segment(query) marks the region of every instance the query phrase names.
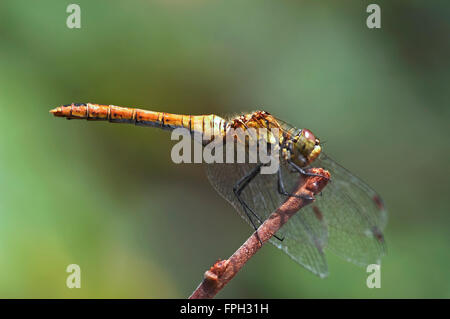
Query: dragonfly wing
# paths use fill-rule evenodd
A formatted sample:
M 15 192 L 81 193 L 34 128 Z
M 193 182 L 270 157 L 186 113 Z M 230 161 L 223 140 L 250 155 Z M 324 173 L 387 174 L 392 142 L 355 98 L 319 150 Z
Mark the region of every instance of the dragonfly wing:
M 270 240 L 275 246 L 281 249 L 296 261 L 307 269 L 322 277 L 328 275 L 328 269 L 323 249 L 327 241 L 327 233 L 326 224 L 317 218 L 316 214 L 302 211 L 294 215 L 278 232 L 277 236 L 284 238 L 283 242 L 274 238 Z M 286 201 L 287 197 L 278 193 L 278 179 L 277 174 L 258 174 L 242 192 L 241 197 L 248 205 L 263 221 L 281 205 Z M 236 164 L 216 163 L 206 165 L 207 175 L 212 185 L 239 213 L 241 217 L 251 224 L 242 206 L 237 199 L 233 191 L 236 182 L 255 168 L 257 164 L 240 163 Z M 285 179 L 285 186 L 288 191 L 292 191 L 301 176 L 291 171 L 284 165 L 280 165 L 283 176 L 290 176 Z M 254 217 L 255 224 L 260 225 Z
M 313 204 L 305 208 L 305 210 L 321 215 L 327 224 L 329 240 L 327 248 L 349 261 L 361 265 L 366 265 L 379 262 L 381 257 L 385 254 L 385 245 L 382 231 L 387 223 L 387 213 L 379 195 L 360 179 L 338 164 L 325 154 L 321 154 L 319 158 L 315 161 L 313 166 L 324 168 L 330 172 L 331 180 L 323 191 L 323 196 L 318 196 Z

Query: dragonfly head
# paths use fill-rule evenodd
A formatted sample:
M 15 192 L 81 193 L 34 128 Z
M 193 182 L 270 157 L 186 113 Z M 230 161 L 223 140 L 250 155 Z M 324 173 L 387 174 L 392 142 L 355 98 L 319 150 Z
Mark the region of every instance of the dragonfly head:
M 294 144 L 291 155 L 291 160 L 301 167 L 303 167 L 313 162 L 317 158 L 321 151 L 320 140 L 314 136 L 314 135 L 310 130 L 306 129 L 302 129 L 294 138 L 293 144 Z

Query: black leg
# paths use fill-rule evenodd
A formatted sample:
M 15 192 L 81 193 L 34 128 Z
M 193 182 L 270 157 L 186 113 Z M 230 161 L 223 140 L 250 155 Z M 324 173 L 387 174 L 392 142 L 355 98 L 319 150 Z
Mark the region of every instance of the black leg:
M 242 206 L 255 231 L 258 230 L 250 215 L 253 215 L 261 225 L 263 223 L 262 219 L 255 213 L 241 197 L 242 192 L 249 184 L 260 172 L 260 170 L 263 164 L 259 164 L 251 171 L 237 182 L 233 188 L 234 193 L 239 202 Z M 284 240 L 275 235 L 272 235 L 277 239 L 281 241 Z M 256 233 L 261 244 L 263 244 L 259 237 L 257 232 Z
M 250 211 L 255 218 L 261 223 L 262 223 L 262 221 L 260 217 L 254 212 L 240 196 L 242 192 L 249 183 L 260 173 L 260 169 L 262 165 L 263 164 L 261 164 L 257 166 L 251 171 L 237 182 L 233 188 L 233 191 L 236 196 L 243 207 L 244 209 Z M 256 227 L 254 227 L 255 229 L 256 231 Z
M 278 171 L 278 192 L 282 195 L 288 196 L 291 197 L 295 197 L 309 200 L 313 200 L 314 199 L 310 196 L 304 195 L 300 195 L 289 193 L 285 190 L 285 188 L 282 176 L 281 169 L 281 167 Z
M 312 173 L 309 172 L 300 167 L 292 161 L 289 160 L 287 161 L 296 171 L 305 176 L 317 176 L 322 177 L 328 180 L 329 178 L 320 174 Z
M 233 191 L 240 204 L 241 204 L 246 215 L 253 227 L 255 231 L 257 231 L 257 227 L 254 222 L 249 212 L 261 223 L 262 222 L 258 215 L 254 212 L 240 196 L 242 192 L 252 179 L 256 177 L 259 173 L 262 165 L 258 165 L 251 171 L 246 175 L 239 180 L 233 187 Z M 256 233 L 259 241 L 262 246 L 262 242 L 257 232 Z

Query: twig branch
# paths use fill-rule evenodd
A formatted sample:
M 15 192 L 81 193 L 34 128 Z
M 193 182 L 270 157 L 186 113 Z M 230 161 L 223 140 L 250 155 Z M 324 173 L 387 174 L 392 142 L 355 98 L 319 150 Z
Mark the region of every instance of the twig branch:
M 214 297 L 237 273 L 245 264 L 262 246 L 255 231 L 246 241 L 229 259 L 216 262 L 204 275 L 204 279 L 188 299 L 209 299 Z M 257 230 L 260 240 L 264 243 L 270 239 L 289 219 L 303 207 L 315 201 L 291 196 L 275 212 L 271 214 Z M 313 198 L 318 193 L 325 187 L 330 177 L 329 172 L 320 168 L 312 168 L 309 172 L 321 175 L 319 176 L 309 176 L 301 178 L 294 194 L 299 195 L 305 195 Z

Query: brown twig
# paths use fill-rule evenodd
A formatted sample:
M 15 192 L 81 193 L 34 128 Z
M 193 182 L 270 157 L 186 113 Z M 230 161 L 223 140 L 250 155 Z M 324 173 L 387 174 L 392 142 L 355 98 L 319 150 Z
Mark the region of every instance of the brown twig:
M 298 210 L 314 201 L 303 198 L 293 197 L 287 199 L 275 212 L 271 214 L 257 230 L 258 235 L 253 233 L 246 241 L 229 259 L 216 262 L 204 275 L 204 279 L 188 299 L 209 299 L 214 297 L 237 273 L 254 254 L 262 247 L 261 243 L 266 243 Z M 320 168 L 313 168 L 309 171 L 320 176 L 310 176 L 300 179 L 299 183 L 294 194 L 299 195 L 304 195 L 312 197 L 321 191 L 326 185 L 330 177 L 329 172 Z M 259 235 L 261 242 L 257 240 Z

